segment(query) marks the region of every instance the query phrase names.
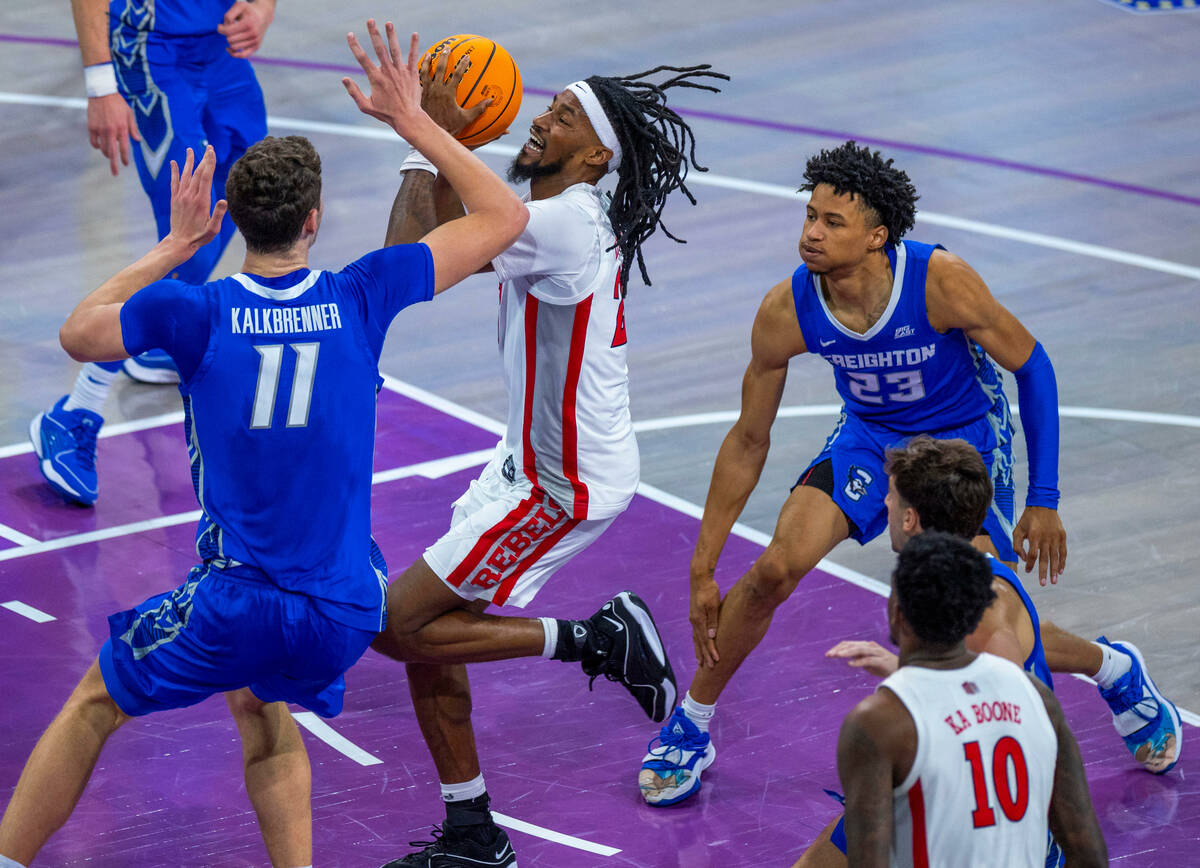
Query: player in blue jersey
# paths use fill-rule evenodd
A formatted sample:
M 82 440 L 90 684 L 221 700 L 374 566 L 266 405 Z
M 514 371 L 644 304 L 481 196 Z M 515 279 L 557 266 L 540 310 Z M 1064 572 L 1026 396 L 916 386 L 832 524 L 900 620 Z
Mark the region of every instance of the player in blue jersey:
M 849 142 L 809 159 L 803 189 L 812 191 L 799 245 L 803 265 L 768 292 L 758 311 L 751 336 L 752 357 L 743 381 L 741 413 L 718 453 L 690 570 L 690 617 L 699 669 L 682 704 L 645 757 L 638 781 L 649 804 L 669 805 L 693 795 L 715 752 L 707 734 L 717 699 L 739 665 L 764 637 L 774 612 L 818 561 L 846 538 L 866 543 L 886 528 L 886 449 L 916 434 L 965 439 L 981 453 L 993 482 L 994 498 L 976 545 L 1009 563 L 1022 558 L 1027 572 L 1037 565 L 1041 582 L 1056 581 L 1066 561 L 1065 533 L 1057 513 L 1058 389 L 1046 351 L 1013 315 L 998 302 L 970 265 L 942 248 L 900 239 L 914 225 L 916 193 L 906 174 L 876 153 Z M 750 570 L 722 597 L 714 576 L 717 559 L 732 526 L 760 477 L 791 358 L 811 351 L 831 364 L 845 408 L 822 451 L 802 474 L 782 508 L 772 540 Z M 1127 746 L 1154 772 L 1177 759 L 1179 721 L 1147 676 L 1134 648 L 1093 644 L 1044 623 L 1047 658 L 1053 671 L 1075 657 L 1104 658 L 1092 673 L 1127 678 L 1127 689 L 1107 697 Z M 1024 513 L 1014 526 L 1010 413 L 993 360 L 1015 374 L 1029 461 L 1029 485 Z
M 247 57 L 259 48 L 274 14 L 274 0 L 71 0 L 85 75 L 89 140 L 109 161 L 113 176 L 132 159 L 153 208 L 159 239 L 170 231 L 170 160 L 182 165 L 187 147 L 199 152 L 211 144 L 218 160 L 213 182 L 213 202 L 223 197 L 228 170 L 249 146 L 267 134 L 263 95 Z M 29 432 L 42 474 L 50 486 L 71 502 L 89 506 L 97 500 L 96 438 L 103 423 L 103 408 L 114 379 L 122 369 L 137 381 L 172 384 L 180 379 L 169 357 L 156 347 L 129 360 L 84 364 L 70 392 L 32 420 Z M 207 280 L 233 234 L 235 225 L 226 217 L 215 237 L 174 270 L 171 276 L 194 285 Z
M 108 737 L 131 717 L 192 704 L 224 692 L 242 736 L 246 786 L 274 866 L 311 866 L 311 773 L 302 741 L 284 702 L 295 702 L 327 717 L 342 710 L 343 675 L 385 625 L 387 570 L 370 534 L 370 496 L 379 356 L 388 324 L 402 307 L 428 299 L 482 267 L 515 240 L 528 220 L 526 208 L 505 183 L 421 111 L 415 33 L 406 63 L 390 23 L 385 44 L 373 21 L 367 25 L 381 63 L 376 68 L 351 36 L 351 48 L 371 80 L 370 111 L 424 153 L 467 199 L 468 215 L 432 230 L 417 243 L 380 249 L 333 273 L 307 268 L 322 216 L 319 156 L 304 138 L 266 139 L 250 148 L 232 169 L 227 184 L 228 208 L 248 245 L 242 274 L 198 286 L 166 277 L 220 231 L 226 201 L 210 206 L 216 154 L 210 146 L 195 171 L 190 151 L 182 172 L 173 164 L 171 231 L 146 255 L 85 298 L 61 327 L 62 345 L 77 360 L 112 360 L 155 346 L 165 348 L 180 371 L 194 484 L 203 511 L 195 544 L 201 560 L 181 587 L 109 618 L 110 638 L 31 754 L 0 825 L 0 865 L 27 864 L 70 814 Z M 356 101 L 367 99 L 348 82 Z

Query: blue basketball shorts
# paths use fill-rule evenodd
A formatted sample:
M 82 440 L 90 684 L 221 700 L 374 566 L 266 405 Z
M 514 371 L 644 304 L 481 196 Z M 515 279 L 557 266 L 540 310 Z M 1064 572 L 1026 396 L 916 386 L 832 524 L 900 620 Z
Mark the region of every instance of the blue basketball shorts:
M 123 712 L 134 716 L 196 704 L 212 695 L 248 687 L 263 702 L 294 702 L 327 718 L 341 712 L 345 687 L 343 673 L 364 653 L 377 634 L 340 624 L 321 613 L 311 598 L 279 589 L 260 572 L 246 566 L 220 570 L 208 563 L 193 567 L 183 585 L 109 617 L 110 635 L 98 657 L 107 689 Z
M 206 145 L 212 144 L 218 161 L 213 180 L 212 202 L 223 198 L 228 171 L 247 148 L 267 135 L 265 102 L 249 60 L 230 57 L 226 38 L 217 33 L 183 37 L 150 36 L 139 40 L 137 32 L 118 26 L 112 32 L 113 58 L 121 94 L 131 106 L 142 141 L 132 143 L 135 161 L 142 186 L 150 198 L 160 238 L 165 237 L 170 227 L 170 160 L 183 167 L 189 146 L 199 160 Z M 205 282 L 235 230 L 231 219 L 227 214 L 218 237 L 195 253 L 173 276 L 192 284 Z
M 900 433 L 863 420 L 844 410 L 821 452 L 798 478 L 803 481 L 810 470 L 828 459 L 832 463 L 834 501 L 852 523 L 851 536 L 862 545 L 886 530 L 887 516 L 885 502 L 888 486 L 884 465 L 887 449 L 904 444 L 914 433 Z M 967 426 L 926 432 L 938 439 L 964 439 L 979 451 L 992 478 L 994 497 L 983 526 L 1002 561 L 1013 562 L 1017 559 L 1012 543 L 1013 524 L 1012 431 L 1007 405 L 1002 404 L 991 414 Z

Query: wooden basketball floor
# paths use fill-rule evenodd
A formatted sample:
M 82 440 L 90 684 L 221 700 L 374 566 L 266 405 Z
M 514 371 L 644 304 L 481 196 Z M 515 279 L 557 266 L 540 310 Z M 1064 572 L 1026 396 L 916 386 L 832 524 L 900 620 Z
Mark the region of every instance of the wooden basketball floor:
M 1159 686 L 1184 709 L 1200 711 L 1197 643 L 1200 559 L 1200 124 L 1200 13 L 1132 12 L 1106 0 L 911 3 L 811 2 L 544 4 L 474 1 L 414 8 L 283 2 L 256 65 L 276 134 L 309 134 L 324 158 L 326 217 L 313 265 L 336 268 L 381 242 L 404 145 L 354 109 L 338 80 L 350 67 L 343 34 L 374 14 L 432 40 L 449 33 L 482 32 L 505 44 L 522 68 L 527 94 L 512 135 L 482 153 L 500 171 L 548 96 L 578 77 L 708 61 L 734 77 L 724 95 L 676 94 L 711 173 L 692 177 L 698 207 L 673 202 L 665 219 L 686 246 L 657 237 L 646 246 L 653 287 L 633 281 L 627 311 L 634 416 L 640 427 L 644 490 L 603 539 L 548 584 L 530 613 L 582 617 L 627 586 L 652 605 L 684 686 L 694 670 L 687 620 L 687 564 L 716 449 L 736 412 L 752 317 L 763 292 L 794 270 L 803 205 L 796 191 L 807 155 L 850 137 L 880 147 L 909 172 L 922 195 L 914 239 L 940 242 L 970 261 L 1000 299 L 1042 340 L 1056 365 L 1062 408 L 1061 488 L 1071 557 L 1058 587 L 1029 586 L 1043 616 L 1090 638 L 1101 633 L 1138 644 Z M 77 369 L 57 346 L 56 330 L 75 301 L 154 242 L 151 214 L 132 169 L 116 180 L 86 142 L 79 60 L 67 8 L 9 4 L 0 11 L 0 180 L 4 245 L 0 279 L 0 515 L 0 801 L 6 801 L 27 753 L 103 640 L 106 615 L 178 583 L 190 563 L 193 511 L 175 390 L 118 381 L 100 450 L 101 498 L 92 511 L 66 506 L 42 485 L 25 437 L 29 419 L 69 389 Z M 886 638 L 882 596 L 893 556 L 879 539 L 866 547 L 845 544 L 803 582 L 723 698 L 714 733 L 721 755 L 695 801 L 662 811 L 641 804 L 635 770 L 654 729 L 617 685 L 601 682 L 591 694 L 577 668 L 540 660 L 475 668 L 476 722 L 487 783 L 524 866 L 787 866 L 837 810 L 833 747 L 841 717 L 875 682 L 821 655 L 841 637 Z M 392 378 L 381 400 L 374 507 L 377 536 L 394 572 L 437 536 L 494 437 L 505 403 L 494 341 L 494 283 L 480 277 L 397 319 L 380 365 Z M 74 818 L 49 844 L 39 865 L 262 865 L 266 859 L 242 785 L 237 737 L 220 701 L 132 723 L 111 740 Z M 370 653 L 348 676 L 346 712 L 326 725 L 302 715 L 313 763 L 316 863 L 366 867 L 391 859 L 442 817 L 434 774 L 414 721 L 400 667 Z M 1125 865 L 1191 864 L 1198 842 L 1196 715 L 1186 711 L 1184 760 L 1166 777 L 1144 774 L 1123 750 L 1091 685 L 1059 677 L 1058 689 L 1080 742 L 1112 861 Z M 717 576 L 728 587 L 760 551 L 788 488 L 827 435 L 838 403 L 824 362 L 794 362 L 767 466 Z M 236 241 L 219 270 L 238 270 Z

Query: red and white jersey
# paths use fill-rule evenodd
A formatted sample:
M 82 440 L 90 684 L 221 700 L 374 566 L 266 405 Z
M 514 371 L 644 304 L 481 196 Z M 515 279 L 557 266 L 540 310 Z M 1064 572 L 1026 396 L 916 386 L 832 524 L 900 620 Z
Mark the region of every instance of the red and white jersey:
M 1045 864 L 1049 809 L 1057 755 L 1057 738 L 1042 699 L 1024 671 L 1009 661 L 984 653 L 962 669 L 941 670 L 905 665 L 879 685 L 892 691 L 907 707 L 917 729 L 917 751 L 911 772 L 894 792 L 892 866 L 991 866 L 1040 868 Z
M 528 202 L 530 221 L 519 239 L 492 263 L 500 280 L 499 341 L 509 398 L 505 446 L 512 453 L 515 469 L 552 496 L 574 519 L 597 519 L 618 515 L 630 503 L 639 480 L 640 460 L 630 415 L 623 302 L 618 293 L 619 262 L 612 228 L 601 193 L 593 184 L 579 183 L 548 199 Z

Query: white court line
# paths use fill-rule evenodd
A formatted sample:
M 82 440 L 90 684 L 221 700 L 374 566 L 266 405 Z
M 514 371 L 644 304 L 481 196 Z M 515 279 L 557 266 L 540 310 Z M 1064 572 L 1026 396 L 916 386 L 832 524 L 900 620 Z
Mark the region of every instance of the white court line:
M 339 752 L 363 766 L 381 765 L 383 761 L 353 743 L 335 730 L 314 712 L 304 711 L 291 713 L 297 723 L 305 728 L 313 735 Z
M 21 546 L 25 546 L 35 544 L 38 540 L 4 524 L 0 524 L 0 537 L 7 539 Z
M 498 825 L 564 845 L 588 852 L 604 856 L 611 856 L 621 852 L 619 848 L 598 844 L 511 817 L 495 811 L 491 811 L 492 817 Z
M 1200 267 L 1194 266 L 1044 234 L 922 210 L 917 215 L 918 222 L 994 237 L 1174 275 L 1200 281 Z M 363 125 L 313 121 L 295 118 L 268 116 L 268 124 L 274 128 L 394 142 L 399 138 L 391 130 Z M 794 187 L 708 173 L 692 172 L 687 179 L 689 184 L 730 189 L 754 194 L 805 202 L 808 194 L 797 192 Z M 0 103 L 80 109 L 86 108 L 86 100 L 0 91 Z M 512 157 L 519 149 L 515 146 L 493 143 L 478 149 L 484 153 Z
M 23 616 L 38 623 L 46 623 L 56 620 L 55 617 L 36 608 L 22 602 L 14 600 L 0 604 L 0 608 L 7 609 L 15 613 Z

